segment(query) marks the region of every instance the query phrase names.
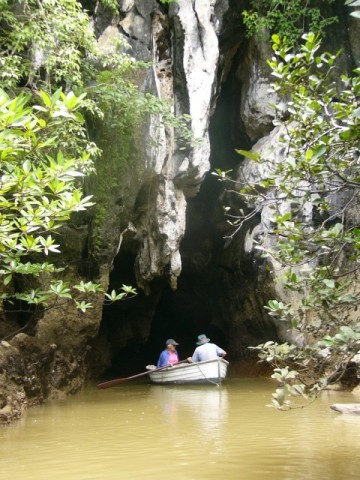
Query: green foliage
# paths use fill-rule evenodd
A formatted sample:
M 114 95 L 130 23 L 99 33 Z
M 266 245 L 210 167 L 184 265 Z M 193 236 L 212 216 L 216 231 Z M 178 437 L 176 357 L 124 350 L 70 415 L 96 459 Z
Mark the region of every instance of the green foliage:
M 44 274 L 58 272 L 53 264 L 28 261 L 35 254 L 43 254 L 47 256 L 52 252 L 58 252 L 58 246 L 50 233 L 58 229 L 64 221 L 68 220 L 72 212 L 83 210 L 92 204 L 90 197 L 83 197 L 78 180 L 93 168 L 89 154 L 85 152 L 81 135 L 77 144 L 64 142 L 62 151 L 57 146 L 63 138 L 64 129 L 82 128 L 82 117 L 76 114 L 83 100 L 70 92 L 67 96 L 58 90 L 51 97 L 44 92 L 39 91 L 40 104 L 29 106 L 31 96 L 22 94 L 12 99 L 3 91 L 0 91 L 0 141 L 2 181 L 0 187 L 0 209 L 1 213 L 0 240 L 0 277 L 5 287 L 19 276 L 30 276 L 39 277 Z M 68 291 L 60 284 L 52 283 L 46 291 L 10 292 L 2 295 L 3 300 L 13 298 L 25 300 L 30 304 L 44 303 L 53 294 L 63 297 L 68 295 Z
M 281 98 L 276 107 L 278 125 L 282 133 L 279 140 L 285 158 L 274 162 L 274 156 L 242 151 L 238 152 L 262 166 L 261 170 L 267 173 L 258 183 L 247 183 L 240 193 L 242 199 L 255 207 L 253 211 L 240 214 L 230 220 L 236 227 L 234 234 L 256 213 L 266 206 L 272 215 L 272 227 L 269 232 L 277 239 L 276 248 L 265 249 L 260 243 L 257 247 L 262 256 L 272 258 L 282 266 L 284 273 L 281 279 L 287 293 L 298 292 L 299 304 L 286 303 L 271 299 L 266 307 L 270 316 L 292 328 L 302 340 L 298 346 L 280 346 L 271 342 L 258 347 L 262 359 L 280 368 L 291 367 L 292 371 L 300 372 L 296 380 L 292 379 L 291 384 L 297 384 L 315 394 L 327 384 L 332 371 L 344 371 L 352 357 L 359 352 L 360 325 L 357 321 L 356 311 L 359 305 L 360 227 L 357 213 L 360 200 L 359 146 L 360 142 L 360 69 L 356 69 L 351 77 L 344 75 L 334 81 L 334 68 L 339 54 L 320 53 L 319 37 L 311 33 L 303 35 L 303 44 L 298 52 L 291 50 L 287 42 L 273 34 L 274 57 L 269 61 L 275 80 L 271 89 Z M 288 396 L 292 395 L 289 382 L 283 382 L 285 390 L 274 399 L 283 408 L 289 408 Z M 328 344 L 328 351 L 324 354 L 324 342 Z M 313 346 L 304 346 L 304 340 Z
M 340 326 L 338 333 L 332 336 L 328 335 L 311 345 L 306 345 L 301 348 L 287 343 L 281 344 L 272 341 L 250 348 L 258 352 L 260 360 L 271 364 L 275 367 L 272 378 L 278 382 L 278 386 L 272 397 L 271 406 L 281 410 L 286 410 L 304 406 L 299 400 L 293 397 L 299 397 L 303 400 L 313 401 L 324 388 L 333 383 L 340 381 L 352 359 L 359 349 L 360 339 L 360 332 L 346 326 Z M 314 383 L 314 375 L 316 375 L 316 380 Z
M 3 88 L 9 92 L 14 92 L 19 88 L 52 92 L 59 88 L 65 91 L 74 91 L 76 95 L 86 92 L 88 100 L 84 100 L 83 107 L 86 112 L 101 118 L 108 117 L 107 125 L 117 130 L 117 135 L 131 135 L 131 131 L 142 122 L 146 115 L 157 113 L 162 122 L 176 129 L 178 136 L 191 141 L 187 117 L 174 117 L 168 104 L 149 94 L 145 95 L 138 89 L 145 70 L 151 65 L 137 61 L 126 52 L 130 48 L 124 40 L 119 40 L 105 50 L 99 50 L 95 37 L 89 25 L 89 18 L 76 0 L 26 0 L 20 4 L 15 1 L 0 0 L 0 16 L 2 23 L 0 34 L 0 78 Z M 115 2 L 108 0 L 105 5 L 112 9 L 118 6 Z
M 116 15 L 119 13 L 118 10 L 118 1 L 116 0 L 100 0 L 100 3 L 104 8 L 109 10 L 112 14 Z
M 31 88 L 50 90 L 61 86 L 67 89 L 74 89 L 83 85 L 82 72 L 82 63 L 86 56 L 92 55 L 95 50 L 95 39 L 88 26 L 88 17 L 79 3 L 73 0 L 27 0 L 23 2 L 0 0 L 0 15 L 2 27 L 0 33 L 0 76 L 2 87 L 6 90 L 13 90 L 20 86 L 25 85 Z
M 346 0 L 345 3 L 346 6 L 357 8 L 355 7 L 360 7 L 360 1 L 358 0 Z M 360 18 L 360 10 L 355 10 L 350 13 L 350 15 L 356 18 Z
M 92 306 L 85 298 L 101 288 L 96 284 L 69 287 L 63 280 L 55 278 L 62 270 L 44 259 L 60 251 L 54 235 L 73 213 L 82 211 L 94 203 L 89 198 L 82 195 L 83 178 L 94 171 L 93 160 L 101 154 L 96 145 L 89 140 L 84 116 L 92 113 L 100 119 L 104 114 L 101 109 L 104 105 L 100 94 L 95 98 L 85 97 L 84 84 L 106 75 L 106 69 L 119 77 L 124 86 L 121 92 L 123 103 L 130 112 L 132 99 L 141 95 L 131 83 L 123 80 L 136 62 L 127 55 L 119 52 L 120 48 L 110 54 L 98 52 L 95 39 L 89 27 L 89 19 L 75 0 L 28 0 L 23 3 L 0 1 L 1 30 L 0 35 L 0 76 L 3 87 L 0 96 L 0 165 L 3 179 L 0 188 L 1 224 L 0 230 L 1 300 L 7 304 L 23 300 L 29 305 L 46 307 L 55 303 L 58 298 L 73 299 L 80 310 L 85 311 Z M 106 301 L 114 301 L 135 293 L 132 288 L 123 286 L 120 293 L 104 294 Z M 101 90 L 103 97 L 118 84 L 109 84 Z
M 357 280 L 353 277 L 359 266 L 359 228 L 351 212 L 357 205 L 360 189 L 360 174 L 358 165 L 360 69 L 354 70 L 354 77 L 341 76 L 343 87 L 340 91 L 332 81 L 332 73 L 337 56 L 327 53 L 317 55 L 320 40 L 313 34 L 304 35 L 304 41 L 299 54 L 292 53 L 277 35 L 273 36 L 275 56 L 269 62 L 276 80 L 272 89 L 285 99 L 278 106 L 279 118 L 278 123 L 286 127 L 280 141 L 287 155 L 284 162 L 274 163 L 272 159 L 262 158 L 253 154 L 247 154 L 248 158 L 263 163 L 270 175 L 262 179 L 260 185 L 252 185 L 241 192 L 247 199 L 256 197 L 260 187 L 266 185 L 269 190 L 265 200 L 273 211 L 274 233 L 279 239 L 276 251 L 264 251 L 265 255 L 275 256 L 280 263 L 288 268 L 285 278 L 287 289 L 302 293 L 303 301 L 301 309 L 291 313 L 293 323 L 301 327 L 305 325 L 308 310 L 315 311 L 327 329 L 326 322 L 356 306 L 358 302 L 352 292 Z M 281 121 L 284 105 L 291 118 L 286 122 Z M 333 200 L 339 195 L 346 199 L 345 205 Z M 316 260 L 316 270 L 307 268 Z M 285 201 L 290 205 L 284 214 L 283 207 Z M 274 304 L 270 307 L 274 314 Z
M 137 84 L 142 77 L 144 69 L 151 66 L 146 63 L 137 61 L 123 51 L 126 45 L 120 43 L 114 44 L 111 51 L 101 56 L 101 64 L 100 68 L 88 70 L 86 92 L 100 110 L 102 119 L 106 124 L 107 129 L 125 137 L 130 138 L 135 128 L 140 126 L 148 115 L 155 115 L 161 123 L 176 130 L 178 138 L 188 143 L 193 141 L 191 133 L 188 128 L 189 116 L 185 115 L 177 117 L 173 115 L 171 104 L 149 93 L 142 94 Z
M 80 310 L 85 311 L 92 306 L 87 297 L 101 290 L 99 284 L 83 283 L 70 287 L 59 276 L 62 270 L 46 260 L 60 251 L 59 235 L 54 235 L 75 212 L 82 211 L 93 204 L 91 197 L 83 197 L 84 176 L 95 171 L 94 163 L 104 162 L 99 148 L 89 140 L 88 125 L 99 121 L 112 138 L 115 133 L 119 143 L 126 146 L 121 150 L 126 154 L 132 137 L 147 115 L 155 113 L 160 121 L 172 128 L 186 141 L 191 141 L 186 116 L 175 118 L 169 105 L 152 96 L 140 92 L 140 86 L 145 77 L 144 70 L 151 65 L 136 61 L 127 53 L 128 47 L 125 41 L 119 41 L 105 50 L 99 50 L 96 39 L 89 25 L 89 17 L 76 0 L 0 0 L 0 79 L 2 86 L 0 111 L 0 167 L 3 175 L 0 187 L 1 224 L 0 229 L 1 299 L 8 304 L 20 300 L 30 305 L 43 306 L 53 305 L 57 298 L 72 299 Z M 132 287 L 123 286 L 120 293 L 113 292 L 104 294 L 105 302 L 113 301 L 136 294 Z M 116 15 L 118 6 L 115 0 L 101 0 L 103 6 Z M 98 211 L 104 210 L 105 205 L 99 205 Z
M 301 0 L 250 0 L 250 9 L 242 12 L 244 23 L 249 37 L 267 31 L 270 35 L 275 33 L 282 37 L 286 37 L 289 44 L 293 45 L 297 43 L 302 34 L 307 31 L 312 31 L 316 34 L 324 36 L 327 27 L 337 21 L 337 17 L 327 17 L 325 12 L 328 6 L 334 2 L 334 0 L 328 0 L 318 1 L 312 0 L 305 2 Z
M 292 54 L 277 36 L 273 36 L 275 57 L 269 63 L 277 80 L 272 89 L 288 100 L 287 109 L 291 119 L 286 123 L 286 131 L 280 140 L 286 150 L 286 161 L 269 168 L 272 183 L 276 185 L 271 192 L 279 200 L 290 202 L 291 206 L 285 214 L 279 208 L 279 201 L 273 202 L 274 232 L 279 238 L 276 256 L 281 263 L 289 267 L 286 275 L 287 289 L 302 293 L 303 298 L 302 309 L 292 316 L 301 327 L 305 325 L 306 312 L 310 309 L 316 312 L 325 329 L 334 316 L 345 315 L 358 304 L 353 292 L 357 282 L 354 275 L 360 265 L 358 224 L 351 213 L 358 203 L 360 188 L 360 173 L 358 163 L 358 149 L 360 136 L 359 117 L 360 69 L 354 70 L 354 77 L 341 76 L 343 86 L 340 91 L 332 81 L 332 72 L 337 56 L 326 53 L 317 56 L 319 41 L 314 34 L 304 35 L 304 43 L 299 54 Z M 313 221 L 308 224 L 305 212 L 310 208 Z M 318 267 L 314 270 L 306 268 L 316 260 Z M 347 199 L 341 203 L 333 199 L 341 197 Z
M 9 302 L 17 300 L 25 301 L 29 305 L 52 305 L 58 298 L 71 299 L 72 295 L 68 285 L 56 276 L 63 269 L 42 260 L 51 254 L 59 252 L 59 246 L 52 235 L 69 219 L 72 213 L 82 211 L 92 205 L 91 196 L 83 197 L 80 180 L 93 169 L 93 163 L 87 150 L 94 152 L 94 147 L 90 142 L 86 142 L 82 133 L 84 122 L 79 110 L 83 107 L 84 96 L 76 97 L 71 91 L 66 95 L 59 89 L 51 96 L 42 91 L 38 92 L 38 103 L 30 105 L 31 96 L 22 94 L 13 98 L 9 97 L 4 91 L 0 90 L 0 156 L 1 173 L 0 196 L 0 280 L 3 285 L 1 300 Z M 84 293 L 99 291 L 99 285 L 88 283 L 73 288 Z M 76 298 L 77 307 L 84 311 L 91 306 Z M 120 295 L 112 294 L 112 300 L 116 300 L 133 291 L 124 289 Z M 77 131 L 78 135 L 67 141 L 65 131 Z M 19 291 L 13 288 L 13 281 L 20 282 L 24 287 Z M 38 284 L 39 288 L 33 288 L 34 283 Z M 40 262 L 34 259 L 41 258 Z

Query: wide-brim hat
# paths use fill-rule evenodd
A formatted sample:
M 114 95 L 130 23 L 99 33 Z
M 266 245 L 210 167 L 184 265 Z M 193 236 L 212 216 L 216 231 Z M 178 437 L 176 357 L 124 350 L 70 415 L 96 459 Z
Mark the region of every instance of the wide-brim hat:
M 207 343 L 210 342 L 210 339 L 204 334 L 198 336 L 198 341 L 196 342 L 197 346 L 198 344 L 199 346 Z
M 167 339 L 165 343 L 166 346 L 170 345 L 174 345 L 175 346 L 180 345 L 173 339 Z

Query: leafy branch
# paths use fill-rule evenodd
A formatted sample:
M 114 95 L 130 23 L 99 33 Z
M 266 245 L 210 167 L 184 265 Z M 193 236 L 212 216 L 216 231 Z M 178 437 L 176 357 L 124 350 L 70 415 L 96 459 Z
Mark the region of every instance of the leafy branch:
M 242 13 L 243 21 L 245 25 L 248 37 L 255 35 L 268 35 L 277 34 L 282 37 L 286 37 L 287 43 L 291 46 L 298 44 L 299 39 L 304 32 L 311 31 L 325 38 L 326 27 L 338 22 L 337 16 L 328 17 L 322 13 L 330 5 L 334 3 L 334 0 L 325 0 L 319 1 L 310 0 L 305 2 L 302 0 L 250 0 L 250 9 L 245 9 Z
M 241 182 L 237 184 L 227 173 L 215 172 L 220 180 L 230 182 L 244 206 L 238 213 L 232 209 L 227 211 L 230 224 L 235 227 L 230 239 L 255 215 L 267 211 L 267 234 L 275 239 L 275 246 L 266 246 L 259 242 L 256 247 L 262 256 L 281 266 L 280 281 L 284 284 L 285 294 L 296 291 L 299 301 L 293 304 L 278 299 L 270 300 L 266 308 L 276 322 L 284 322 L 298 338 L 297 344 L 290 347 L 268 343 L 258 347 L 261 357 L 281 369 L 291 366 L 291 378 L 286 370 L 281 381 L 288 385 L 287 379 L 307 391 L 316 392 L 328 383 L 322 376 L 331 377 L 331 372 L 344 369 L 360 349 L 360 326 L 357 322 L 356 311 L 359 305 L 360 225 L 357 213 L 360 196 L 359 148 L 360 142 L 360 69 L 355 69 L 352 76 L 341 75 L 342 88 L 335 84 L 333 72 L 339 54 L 321 53 L 319 37 L 310 33 L 303 35 L 303 43 L 298 51 L 293 51 L 285 40 L 276 35 L 272 36 L 274 57 L 268 61 L 275 79 L 271 89 L 279 95 L 279 103 L 275 105 L 278 136 L 276 148 L 261 152 L 238 151 L 245 158 Z M 328 354 L 323 357 L 322 343 L 326 340 L 332 344 Z M 289 390 L 274 399 L 284 406 Z M 305 383 L 300 381 L 300 369 L 309 380 Z M 253 173 L 249 176 L 245 175 L 247 170 Z

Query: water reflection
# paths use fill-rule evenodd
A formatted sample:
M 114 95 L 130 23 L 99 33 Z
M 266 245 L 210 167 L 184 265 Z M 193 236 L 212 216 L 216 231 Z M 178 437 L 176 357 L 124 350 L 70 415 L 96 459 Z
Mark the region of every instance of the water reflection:
M 156 402 L 160 406 L 163 413 L 169 424 L 175 425 L 185 417 L 192 424 L 203 431 L 207 435 L 220 435 L 221 429 L 224 425 L 227 419 L 228 399 L 228 394 L 226 387 L 208 386 L 199 386 L 194 387 L 184 386 L 152 386 L 149 394 L 152 400 Z
M 208 462 L 216 462 L 224 453 L 224 444 L 223 440 L 228 419 L 228 392 L 226 388 L 212 385 L 206 386 L 191 386 L 152 386 L 149 393 L 149 400 L 161 409 L 162 417 L 171 432 L 177 431 L 178 436 L 175 441 L 177 448 L 178 461 L 183 465 L 191 463 L 199 450 L 206 456 Z

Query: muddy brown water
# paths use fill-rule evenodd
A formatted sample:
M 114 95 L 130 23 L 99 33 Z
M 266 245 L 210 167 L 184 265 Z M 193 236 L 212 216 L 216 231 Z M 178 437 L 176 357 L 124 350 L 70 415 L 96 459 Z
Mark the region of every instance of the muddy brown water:
M 355 402 L 356 398 L 350 393 L 329 392 L 305 409 L 280 412 L 265 406 L 270 400 L 274 385 L 269 379 L 229 379 L 220 387 L 212 385 L 196 386 L 163 386 L 131 381 L 106 390 L 98 390 L 95 385 L 89 385 L 79 394 L 63 401 L 54 401 L 40 407 L 30 409 L 21 421 L 8 427 L 0 429 L 0 480 L 137 480 L 148 479 L 203 480 L 214 479 L 235 480 L 325 480 L 348 480 L 360 478 L 360 416 L 350 416 L 338 414 L 329 408 L 331 403 Z

